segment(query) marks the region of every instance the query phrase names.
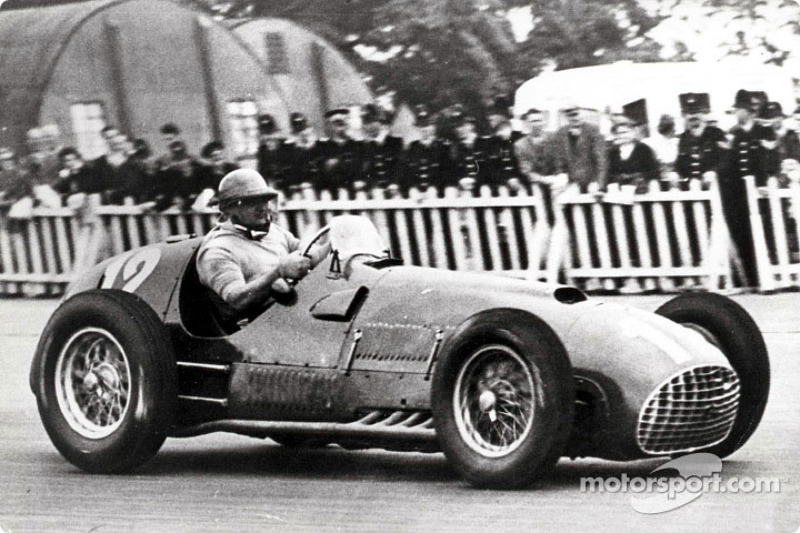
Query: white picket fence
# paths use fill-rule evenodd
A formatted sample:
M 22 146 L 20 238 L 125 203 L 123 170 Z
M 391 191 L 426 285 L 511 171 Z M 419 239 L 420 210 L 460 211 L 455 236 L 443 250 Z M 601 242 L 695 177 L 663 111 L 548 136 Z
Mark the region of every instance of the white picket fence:
M 758 274 L 760 291 L 770 291 L 795 287 L 800 287 L 800 237 L 798 231 L 800 223 L 800 184 L 794 182 L 785 188 L 779 187 L 777 178 L 769 178 L 766 187 L 757 188 L 752 176 L 746 178 L 748 200 Z
M 351 196 L 341 190 L 335 200 L 330 193 L 307 190 L 283 202 L 279 221 L 298 236 L 309 235 L 339 213 L 363 214 L 372 220 L 396 256 L 411 264 L 458 270 L 491 271 L 522 278 L 569 282 L 587 290 L 658 291 L 667 292 L 685 289 L 723 290 L 732 287 L 732 256 L 716 184 L 706 188 L 693 180 L 685 190 L 662 191 L 655 181 L 647 193 L 634 195 L 612 186 L 601 202 L 591 194 L 564 194 L 559 199 L 551 226 L 541 190 L 535 189 L 532 195 L 502 188 L 494 195 L 487 189 L 471 192 L 448 187 L 440 197 L 436 190 L 412 191 L 407 199 L 380 189 Z M 150 212 L 134 205 L 96 207 L 78 212 L 67 208 L 34 210 L 30 218 L 12 220 L 0 213 L 0 294 L 59 294 L 74 276 L 106 257 L 178 234 L 207 232 L 215 222 L 216 212 Z M 791 245 L 786 235 L 787 214 L 798 217 L 797 189 L 782 189 L 768 188 L 770 205 L 785 214 L 772 224 L 780 260 L 765 267 L 767 281 L 775 280 L 766 290 L 797 284 L 800 265 L 791 262 Z

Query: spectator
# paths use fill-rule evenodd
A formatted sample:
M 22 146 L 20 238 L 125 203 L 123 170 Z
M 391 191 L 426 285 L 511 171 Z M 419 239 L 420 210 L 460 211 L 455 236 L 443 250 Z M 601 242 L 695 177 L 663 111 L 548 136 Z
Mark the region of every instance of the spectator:
M 56 144 L 53 139 L 53 128 L 35 127 L 27 131 L 26 138 L 26 146 L 29 154 L 23 159 L 22 164 L 33 188 L 41 185 L 50 186 L 57 180 L 60 163 L 58 157 L 57 150 L 53 151 L 53 145 Z
M 361 143 L 360 164 L 360 176 L 355 183 L 357 189 L 361 186 L 372 189 L 373 187 L 384 188 L 392 187 L 397 188 L 398 166 L 403 150 L 403 139 L 389 134 L 389 114 L 374 104 L 367 104 L 362 109 L 361 115 L 364 139 Z
M 95 169 L 89 166 L 78 151 L 73 147 L 69 146 L 61 149 L 58 154 L 61 164 L 61 168 L 59 172 L 59 178 L 53 187 L 56 191 L 66 197 L 74 194 L 83 193 L 89 194 L 101 192 L 102 188 Z
M 734 104 L 737 122 L 731 131 L 730 150 L 725 171 L 720 174 L 720 190 L 724 214 L 732 239 L 736 246 L 744 269 L 742 284 L 747 287 L 754 287 L 758 282 L 758 275 L 744 177 L 750 175 L 754 176 L 757 186 L 763 186 L 769 174 L 769 165 L 772 158 L 771 152 L 777 147 L 775 131 L 756 122 L 756 118 L 762 109 L 764 101 L 762 94 L 741 90 L 737 92 Z
M 568 123 L 555 133 L 551 144 L 555 160 L 556 172 L 567 174 L 569 182 L 576 184 L 581 192 L 586 192 L 589 184 L 593 182 L 597 182 L 601 195 L 606 189 L 608 166 L 606 142 L 603 136 L 597 127 L 583 120 L 580 107 L 573 104 L 569 104 L 562 108 L 567 117 Z
M 110 146 L 112 139 L 120 133 L 117 128 L 109 125 L 107 125 L 101 130 L 100 134 L 105 144 L 106 152 L 110 152 Z
M 0 147 L 0 201 L 3 203 L 12 203 L 22 198 L 31 194 L 31 188 L 30 183 L 24 170 L 20 165 L 16 156 L 12 150 L 4 147 Z
M 617 183 L 623 187 L 634 187 L 636 193 L 646 193 L 649 180 L 657 179 L 659 174 L 659 167 L 658 162 L 652 149 L 638 138 L 637 131 L 638 124 L 629 119 L 625 119 L 615 124 L 612 128 L 612 133 L 615 137 L 616 142 L 611 146 L 609 153 L 608 182 Z
M 785 159 L 792 159 L 800 163 L 800 138 L 796 130 L 786 128 L 787 117 L 784 114 L 780 103 L 776 102 L 769 102 L 767 105 L 767 113 L 771 120 L 770 126 L 775 132 L 778 141 L 776 153 L 779 161 L 772 166 L 773 172 Z
M 225 157 L 225 147 L 223 143 L 215 140 L 206 144 L 201 151 L 201 156 L 203 164 L 200 170 L 198 180 L 198 185 L 201 190 L 207 189 L 211 189 L 215 192 L 218 191 L 218 187 L 221 180 L 228 173 L 239 168 L 239 166 Z
M 701 93 L 685 93 L 678 96 L 686 130 L 678 137 L 678 153 L 675 165 L 676 175 L 671 178 L 674 182 L 676 177 L 685 180 L 702 178 L 706 182 L 716 179 L 725 160 L 725 151 L 727 147 L 726 136 L 722 130 L 708 124 L 704 117 L 709 107 L 709 99 L 707 94 Z
M 486 158 L 489 150 L 489 137 L 478 137 L 476 130 L 476 118 L 462 110 L 453 115 L 456 129 L 457 141 L 453 146 L 452 154 L 455 176 L 460 187 L 468 191 L 472 191 L 485 181 L 484 177 L 488 167 Z
M 511 122 L 511 115 L 509 101 L 503 96 L 497 96 L 490 110 L 489 120 L 493 133 L 488 142 L 487 157 L 488 166 L 484 183 L 491 186 L 495 190 L 499 186 L 511 183 L 513 188 L 518 189 L 520 185 L 519 179 L 521 175 L 513 144 L 523 137 L 522 133 L 513 129 Z
M 665 114 L 660 117 L 656 130 L 656 134 L 642 141 L 649 146 L 653 151 L 660 166 L 660 175 L 665 176 L 669 173 L 674 171 L 678 153 L 678 146 L 679 140 L 676 131 L 675 119 L 670 114 Z
M 174 123 L 168 122 L 161 126 L 160 131 L 162 143 L 165 151 L 155 159 L 154 172 L 158 172 L 164 170 L 173 162 L 172 145 L 175 141 L 182 141 L 181 132 L 180 128 Z
M 436 187 L 439 194 L 443 193 L 444 188 L 455 184 L 452 180 L 453 174 L 450 157 L 451 143 L 445 139 L 437 138 L 437 128 L 435 115 L 429 112 L 423 105 L 416 109 L 416 126 L 420 134 L 420 138 L 411 142 L 405 155 L 405 162 L 401 187 L 406 194 L 411 187 L 416 187 L 423 191 L 431 187 Z
M 157 209 L 162 210 L 173 206 L 182 209 L 188 208 L 201 190 L 199 180 L 202 173 L 202 164 L 197 158 L 189 154 L 185 143 L 180 140 L 175 140 L 170 145 L 170 159 L 161 161 L 161 166 L 156 172 L 154 185 L 151 190 Z
M 545 177 L 553 174 L 553 161 L 548 148 L 548 140 L 545 130 L 546 116 L 544 112 L 538 109 L 532 108 L 525 112 L 522 116 L 527 125 L 528 133 L 515 142 L 514 148 L 521 174 L 530 184 L 543 183 L 552 186 L 552 182 Z
M 321 187 L 334 191 L 344 188 L 352 190 L 356 181 L 360 179 L 359 145 L 349 134 L 349 108 L 338 108 L 326 112 L 331 137 L 322 142 L 320 147 L 322 166 Z
M 257 155 L 257 167 L 259 172 L 267 181 L 269 185 L 279 190 L 284 191 L 291 187 L 292 176 L 287 175 L 288 153 L 286 146 L 286 141 L 281 135 L 275 119 L 270 114 L 261 114 L 259 118 L 258 130 L 259 134 L 259 145 Z
M 117 131 L 107 139 L 108 153 L 94 160 L 92 164 L 97 176 L 98 186 L 102 192 L 105 203 L 116 204 L 121 204 L 126 196 L 132 191 L 136 191 L 138 184 L 136 176 L 131 175 L 127 164 L 129 157 L 129 143 L 126 135 Z
M 293 112 L 290 116 L 291 137 L 286 141 L 287 155 L 287 175 L 291 176 L 288 187 L 287 195 L 298 192 L 302 188 L 310 186 L 320 181 L 320 169 L 321 161 L 320 144 L 314 130 L 309 126 L 306 116 L 299 112 Z

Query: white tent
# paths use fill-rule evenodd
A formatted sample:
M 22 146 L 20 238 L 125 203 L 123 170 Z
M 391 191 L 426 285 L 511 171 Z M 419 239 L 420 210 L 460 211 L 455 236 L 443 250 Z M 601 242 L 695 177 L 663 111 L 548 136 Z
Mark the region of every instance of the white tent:
M 566 102 L 573 102 L 582 107 L 605 113 L 619 112 L 623 105 L 645 98 L 649 125 L 656 125 L 662 113 L 680 117 L 679 94 L 689 92 L 709 93 L 712 113 L 724 126 L 733 121 L 724 114 L 732 107 L 737 90 L 765 91 L 771 100 L 780 102 L 785 112 L 791 113 L 795 106 L 794 84 L 790 75 L 779 67 L 743 61 L 730 60 L 723 62 L 702 63 L 698 62 L 635 63 L 625 61 L 612 64 L 545 73 L 522 84 L 516 92 L 515 110 L 518 115 L 533 107 L 550 112 L 550 128 L 558 127 L 559 110 Z

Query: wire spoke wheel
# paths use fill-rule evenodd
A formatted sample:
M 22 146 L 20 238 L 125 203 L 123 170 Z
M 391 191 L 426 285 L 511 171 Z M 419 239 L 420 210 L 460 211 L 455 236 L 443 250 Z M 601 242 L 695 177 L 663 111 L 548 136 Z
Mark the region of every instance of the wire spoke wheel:
M 55 381 L 56 397 L 60 411 L 71 428 L 85 438 L 94 440 L 104 438 L 115 432 L 121 425 L 129 408 L 131 391 L 131 374 L 129 361 L 124 349 L 113 335 L 104 329 L 90 327 L 79 330 L 71 337 L 59 354 L 56 364 Z
M 469 356 L 459 372 L 453 392 L 453 405 L 456 424 L 463 440 L 471 449 L 485 457 L 495 458 L 506 456 L 518 448 L 530 433 L 534 423 L 536 400 L 536 388 L 534 376 L 529 366 L 516 351 L 506 345 L 494 344 L 481 347 Z

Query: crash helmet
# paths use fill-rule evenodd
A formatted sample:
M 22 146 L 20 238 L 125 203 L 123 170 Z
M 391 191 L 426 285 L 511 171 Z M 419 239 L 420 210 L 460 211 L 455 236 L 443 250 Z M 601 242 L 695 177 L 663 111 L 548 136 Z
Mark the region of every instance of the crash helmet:
M 218 192 L 219 204 L 220 209 L 224 210 L 232 206 L 236 205 L 243 200 L 249 199 L 260 198 L 267 200 L 278 196 L 278 191 L 268 185 L 260 173 L 251 169 L 242 168 L 230 172 L 224 176 L 220 183 Z

